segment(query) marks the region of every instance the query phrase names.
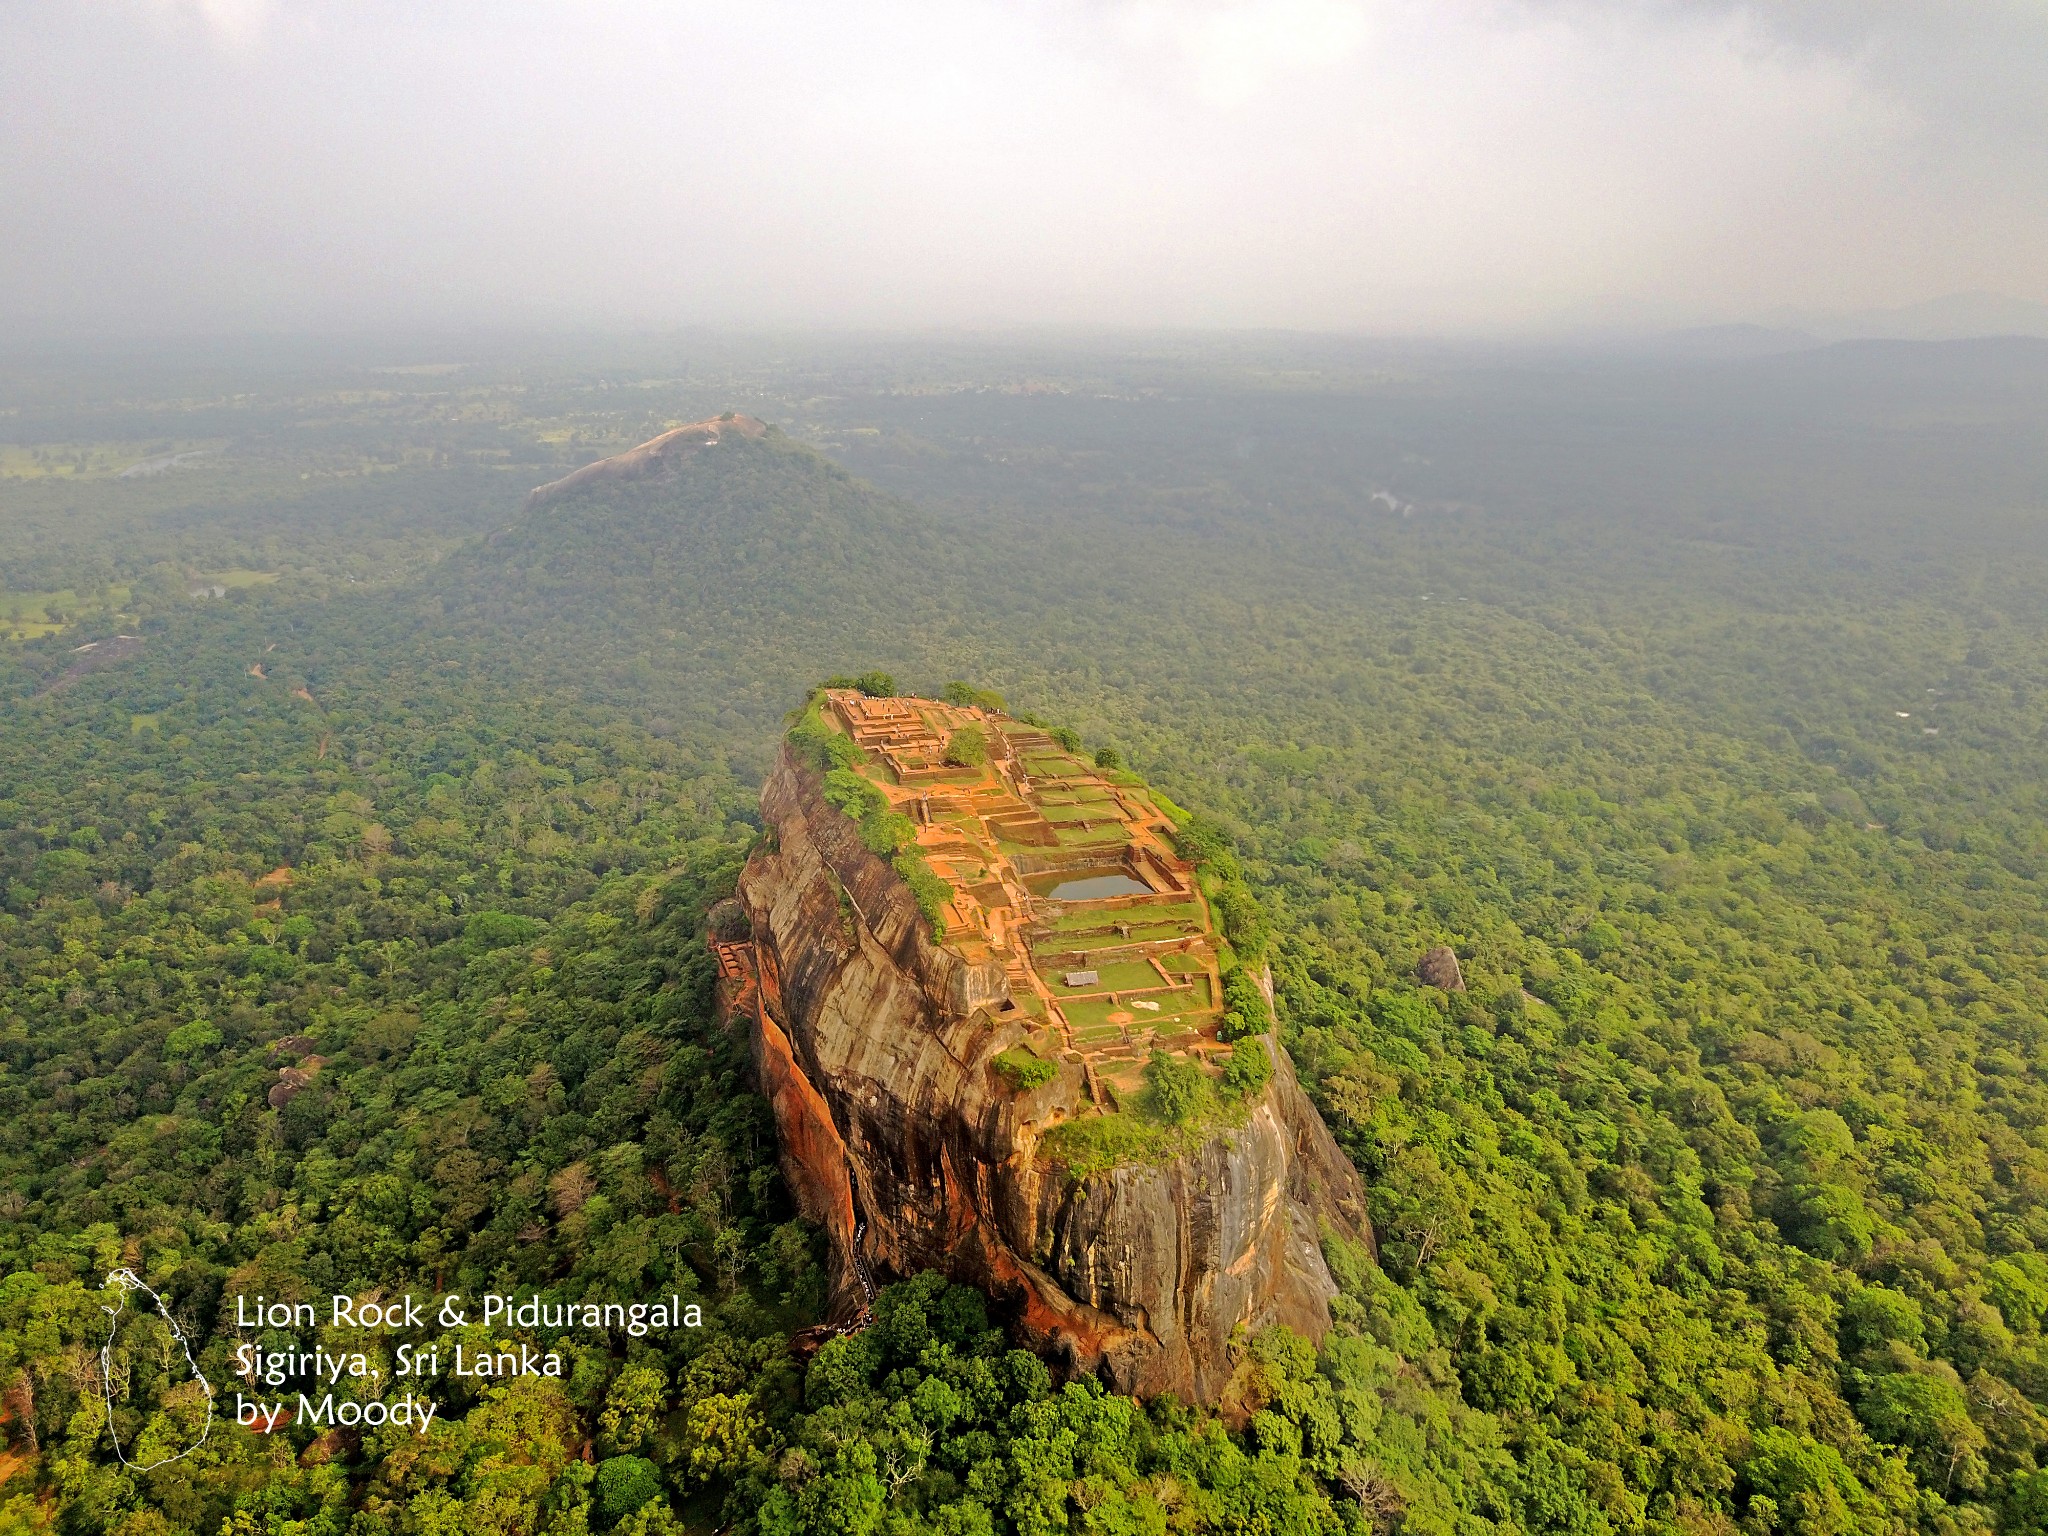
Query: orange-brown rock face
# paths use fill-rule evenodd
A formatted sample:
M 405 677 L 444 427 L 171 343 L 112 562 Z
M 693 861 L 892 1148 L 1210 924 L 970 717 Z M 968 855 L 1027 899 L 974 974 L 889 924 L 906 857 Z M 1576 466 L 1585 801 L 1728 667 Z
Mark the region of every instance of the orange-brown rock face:
M 853 1307 L 851 1252 L 858 1229 L 869 1265 L 885 1278 L 934 1269 L 983 1288 L 1011 1308 L 1030 1340 L 1075 1372 L 1100 1371 L 1118 1391 L 1213 1402 L 1230 1376 L 1232 1332 L 1283 1323 L 1315 1339 L 1327 1328 L 1334 1286 L 1320 1249 L 1323 1226 L 1369 1243 L 1363 1186 L 1275 1049 L 1277 1072 L 1241 1126 L 1221 1130 L 1181 1158 L 1076 1177 L 1041 1153 L 1040 1140 L 1059 1123 L 1094 1111 L 1080 1065 L 1063 1059 L 1052 1082 L 1020 1094 L 991 1063 L 1028 1034 L 999 964 L 974 965 L 934 942 L 907 886 L 861 843 L 853 823 L 822 800 L 818 777 L 784 754 L 761 801 L 771 837 L 740 880 L 761 976 L 755 1046 L 764 1090 L 776 1109 L 786 1173 L 806 1213 L 833 1235 L 845 1308 Z

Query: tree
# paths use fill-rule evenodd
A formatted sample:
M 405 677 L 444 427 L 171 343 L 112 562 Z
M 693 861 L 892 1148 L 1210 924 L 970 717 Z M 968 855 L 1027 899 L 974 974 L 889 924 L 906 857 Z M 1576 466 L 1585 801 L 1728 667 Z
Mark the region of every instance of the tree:
M 1198 1108 L 1204 1091 L 1204 1079 L 1200 1068 L 1191 1060 L 1154 1048 L 1144 1072 L 1147 1089 L 1147 1106 L 1153 1114 L 1170 1124 L 1181 1124 L 1190 1119 Z
M 1005 698 L 1001 693 L 991 689 L 980 688 L 962 681 L 956 680 L 946 683 L 942 695 L 947 702 L 963 706 L 979 707 L 994 712 L 1003 712 L 1006 708 Z
M 1853 1472 L 1836 1449 L 1804 1435 L 1770 1425 L 1755 1432 L 1752 1453 L 1741 1467 L 1751 1522 L 1756 1528 L 1796 1536 L 1846 1536 L 1873 1528 L 1887 1511 Z
M 1968 1397 L 1959 1383 L 1930 1371 L 1892 1373 L 1877 1378 L 1857 1405 L 1859 1415 L 1876 1437 L 1909 1449 L 1914 1470 L 1924 1484 L 1940 1490 L 1945 1497 L 1955 1489 L 1975 1490 L 1981 1488 L 1985 1469 L 1981 1460 L 1986 1438 L 1970 1415 Z
M 1916 1353 L 1925 1347 L 1925 1323 L 1921 1307 L 1912 1297 L 1882 1286 L 1867 1286 L 1851 1292 L 1842 1302 L 1840 1332 L 1844 1349 L 1854 1355 L 1880 1353 L 1888 1343 L 1898 1342 Z
M 764 1461 L 773 1453 L 773 1438 L 766 1423 L 754 1409 L 750 1397 L 742 1394 L 712 1394 L 699 1399 L 689 1410 L 685 1434 L 689 1469 L 692 1479 L 735 1478 Z
M 633 1363 L 621 1371 L 606 1394 L 605 1406 L 599 1417 L 599 1427 L 606 1443 L 616 1452 L 632 1452 L 652 1442 L 666 1408 L 667 1379 L 662 1371 L 650 1365 Z
M 610 1457 L 599 1463 L 594 1483 L 595 1503 L 600 1517 L 606 1525 L 616 1524 L 662 1495 L 662 1484 L 659 1470 L 645 1458 L 632 1455 Z
M 958 728 L 951 733 L 945 748 L 944 761 L 950 765 L 962 767 L 980 767 L 987 761 L 987 733 L 979 726 L 967 725 Z
M 1273 1065 L 1263 1038 L 1254 1036 L 1235 1041 L 1224 1076 L 1225 1087 L 1238 1098 L 1250 1098 L 1261 1092 L 1272 1077 Z

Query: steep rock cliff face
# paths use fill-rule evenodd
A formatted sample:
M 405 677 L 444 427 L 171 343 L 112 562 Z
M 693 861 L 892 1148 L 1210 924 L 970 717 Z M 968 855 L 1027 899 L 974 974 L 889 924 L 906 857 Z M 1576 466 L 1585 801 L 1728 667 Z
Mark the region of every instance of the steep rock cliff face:
M 1300 1090 L 1285 1056 L 1243 1125 L 1220 1130 L 1186 1156 L 1077 1178 L 1039 1154 L 1045 1133 L 1091 1108 L 1079 1065 L 1062 1061 L 1052 1082 L 1019 1094 L 991 1066 L 1026 1034 L 999 966 L 974 966 L 934 942 L 907 886 L 862 844 L 852 823 L 821 798 L 818 777 L 785 754 L 762 794 L 770 841 L 744 871 L 739 893 L 752 921 L 761 986 L 754 1042 L 764 1090 L 776 1109 L 786 1172 L 806 1214 L 831 1232 L 844 1303 L 851 1307 L 855 1233 L 872 1268 L 886 1276 L 936 1268 L 1009 1304 L 1033 1342 L 1076 1372 L 1100 1371 L 1121 1391 L 1214 1401 L 1229 1378 L 1232 1331 L 1284 1323 L 1314 1338 L 1326 1329 L 1334 1286 L 1320 1252 L 1320 1226 L 1370 1242 L 1362 1182 Z

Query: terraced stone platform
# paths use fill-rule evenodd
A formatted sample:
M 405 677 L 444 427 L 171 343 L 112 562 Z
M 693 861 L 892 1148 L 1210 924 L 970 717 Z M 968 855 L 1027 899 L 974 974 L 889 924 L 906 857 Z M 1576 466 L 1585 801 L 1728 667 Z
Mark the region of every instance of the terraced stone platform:
M 972 963 L 1000 962 L 1016 1005 L 1039 1021 L 1031 1049 L 1082 1062 L 1095 1100 L 1106 1109 L 1139 1090 L 1143 1065 L 1156 1046 L 1218 1070 L 1229 1048 L 1217 1042 L 1221 996 L 1214 919 L 1190 865 L 1173 852 L 1172 821 L 1132 776 L 1104 772 L 1038 728 L 996 711 L 917 698 L 872 698 L 848 689 L 827 692 L 825 719 L 862 749 L 859 772 L 916 824 L 918 849 L 955 894 L 943 909 L 944 944 Z M 948 750 L 964 730 L 985 738 L 985 761 L 973 766 L 947 762 Z

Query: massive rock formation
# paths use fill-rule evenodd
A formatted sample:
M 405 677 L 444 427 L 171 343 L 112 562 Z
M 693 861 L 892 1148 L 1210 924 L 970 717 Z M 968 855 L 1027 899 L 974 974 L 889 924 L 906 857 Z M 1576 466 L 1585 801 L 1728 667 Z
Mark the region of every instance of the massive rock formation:
M 524 507 L 528 511 L 571 494 L 607 482 L 632 482 L 670 474 L 704 448 L 716 446 L 724 437 L 758 438 L 766 435 L 767 425 L 753 417 L 730 412 L 720 417 L 672 429 L 621 454 L 587 464 L 564 477 L 532 490 Z
M 1000 963 L 973 963 L 934 941 L 912 893 L 888 863 L 866 850 L 853 823 L 822 798 L 820 777 L 785 751 L 761 798 L 768 836 L 740 879 L 740 898 L 752 922 L 759 985 L 749 995 L 761 1081 L 778 1118 L 785 1169 L 805 1213 L 831 1232 L 844 1310 L 857 1306 L 855 1241 L 883 1277 L 936 1269 L 983 1288 L 1010 1309 L 1028 1338 L 1071 1372 L 1100 1372 L 1118 1391 L 1215 1401 L 1230 1378 L 1233 1333 L 1283 1323 L 1313 1338 L 1326 1330 L 1334 1285 L 1320 1249 L 1322 1227 L 1370 1243 L 1362 1182 L 1301 1091 L 1284 1052 L 1272 1047 L 1276 1071 L 1240 1126 L 1220 1128 L 1175 1159 L 1074 1176 L 1040 1146 L 1053 1127 L 1095 1109 L 1079 1060 L 1062 1058 L 1051 1081 L 1020 1091 L 992 1063 L 1029 1033 Z

